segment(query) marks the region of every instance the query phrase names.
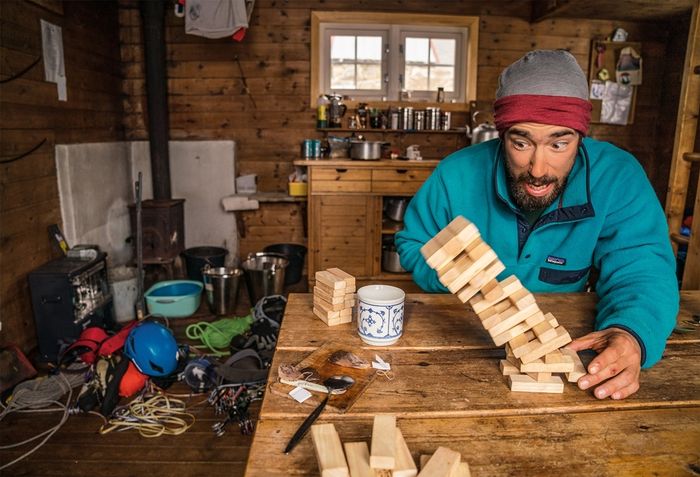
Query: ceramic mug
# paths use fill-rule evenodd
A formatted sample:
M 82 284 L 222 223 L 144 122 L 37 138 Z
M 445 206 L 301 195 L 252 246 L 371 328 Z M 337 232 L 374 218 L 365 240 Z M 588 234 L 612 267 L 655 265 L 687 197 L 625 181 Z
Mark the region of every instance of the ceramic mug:
M 399 288 L 388 285 L 369 285 L 361 288 L 357 291 L 358 305 L 358 334 L 365 343 L 376 346 L 387 346 L 396 343 L 403 333 L 405 292 Z

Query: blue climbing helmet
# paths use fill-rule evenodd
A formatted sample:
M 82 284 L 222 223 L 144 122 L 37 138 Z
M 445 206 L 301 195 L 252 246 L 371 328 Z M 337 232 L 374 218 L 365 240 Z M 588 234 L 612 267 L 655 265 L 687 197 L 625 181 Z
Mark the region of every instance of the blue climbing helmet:
M 156 322 L 147 321 L 140 324 L 131 330 L 126 340 L 124 348 L 124 354 L 133 361 L 137 368 L 146 375 L 159 377 L 171 375 L 176 369 L 178 362 L 178 346 L 170 330 L 161 324 Z

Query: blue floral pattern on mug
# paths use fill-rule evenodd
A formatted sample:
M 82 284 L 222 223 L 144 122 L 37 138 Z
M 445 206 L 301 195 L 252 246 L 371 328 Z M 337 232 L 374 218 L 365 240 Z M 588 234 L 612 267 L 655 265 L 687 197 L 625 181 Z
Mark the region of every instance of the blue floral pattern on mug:
M 404 303 L 389 305 L 371 305 L 360 301 L 358 308 L 358 328 L 360 335 L 373 340 L 394 340 L 400 337 L 403 331 Z

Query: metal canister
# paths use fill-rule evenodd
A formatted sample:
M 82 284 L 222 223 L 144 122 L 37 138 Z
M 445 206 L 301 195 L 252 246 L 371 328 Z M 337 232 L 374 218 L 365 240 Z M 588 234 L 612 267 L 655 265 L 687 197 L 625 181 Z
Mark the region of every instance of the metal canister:
M 306 158 L 313 158 L 314 156 L 314 144 L 313 139 L 304 139 L 301 144 L 301 157 Z
M 447 111 L 444 111 L 441 116 L 440 127 L 440 129 L 445 131 L 450 130 L 451 126 L 451 112 Z
M 403 113 L 401 119 L 401 125 L 400 129 L 406 130 L 410 130 L 414 129 L 414 111 L 413 107 L 403 107 Z
M 431 128 L 429 129 L 435 130 L 439 130 L 440 128 L 441 109 L 439 107 L 435 107 L 434 109 L 433 107 L 433 114 L 431 120 Z
M 424 123 L 425 111 L 421 110 L 418 110 L 414 112 L 414 129 L 417 130 L 423 130 L 424 128 Z
M 394 110 L 392 109 L 390 113 L 390 129 L 395 129 L 393 130 L 399 129 L 399 122 L 400 112 L 403 108 L 398 108 L 398 110 Z
M 425 109 L 424 125 L 424 129 L 427 130 L 431 130 L 432 128 L 432 117 L 434 113 L 434 109 L 433 107 L 429 107 Z

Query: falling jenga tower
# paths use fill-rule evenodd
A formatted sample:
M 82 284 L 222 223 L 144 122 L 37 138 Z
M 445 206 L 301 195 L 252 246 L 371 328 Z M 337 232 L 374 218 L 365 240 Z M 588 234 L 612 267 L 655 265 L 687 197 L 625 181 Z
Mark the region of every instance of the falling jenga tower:
M 356 289 L 355 278 L 351 275 L 338 268 L 330 268 L 323 271 L 319 271 L 315 273 L 316 284 L 313 290 L 313 313 L 330 326 L 352 322 L 352 312 L 355 301 L 355 293 Z
M 468 302 L 497 346 L 506 346 L 506 360 L 501 360 L 501 372 L 509 377 L 511 391 L 550 393 L 562 393 L 564 387 L 562 379 L 551 373 L 565 373 L 568 381 L 574 382 L 586 372 L 576 352 L 561 348 L 571 341 L 570 335 L 551 313 L 544 314 L 539 308 L 533 296 L 513 274 L 500 282 L 495 277 L 506 269 L 493 250 L 482 239 L 476 226 L 463 217 L 458 216 L 420 249 L 429 266 L 437 272 L 440 282 L 464 303 Z

